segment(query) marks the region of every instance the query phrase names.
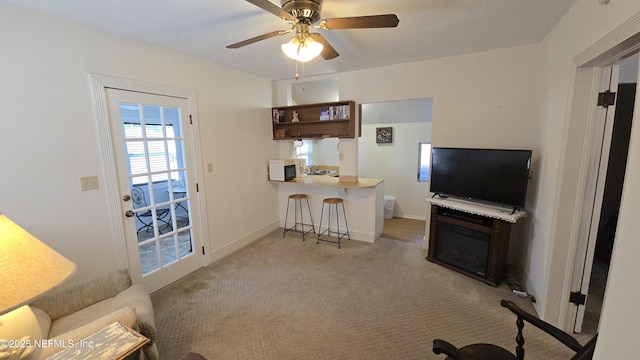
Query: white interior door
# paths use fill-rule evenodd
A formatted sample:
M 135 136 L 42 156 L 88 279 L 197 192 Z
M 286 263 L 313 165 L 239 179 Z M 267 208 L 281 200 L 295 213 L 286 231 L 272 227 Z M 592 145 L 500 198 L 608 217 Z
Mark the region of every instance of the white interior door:
M 202 249 L 198 196 L 191 196 L 197 192 L 192 128 L 189 124 L 190 111 L 188 99 L 115 89 L 107 89 L 106 93 L 112 141 L 121 202 L 129 268 L 134 281 L 145 285 L 154 292 L 204 265 Z
M 615 104 L 607 107 L 599 107 L 592 133 L 591 148 L 591 154 L 588 173 L 581 226 L 579 236 L 582 241 L 579 247 L 575 269 L 575 276 L 572 287 L 572 292 L 587 295 L 589 288 L 594 256 L 606 179 L 608 160 L 610 151 L 615 113 Z M 602 69 L 601 86 L 602 91 L 616 92 L 618 87 L 619 66 L 610 66 Z M 576 334 L 581 332 L 586 306 L 587 298 L 584 304 L 575 304 L 575 319 L 573 330 Z

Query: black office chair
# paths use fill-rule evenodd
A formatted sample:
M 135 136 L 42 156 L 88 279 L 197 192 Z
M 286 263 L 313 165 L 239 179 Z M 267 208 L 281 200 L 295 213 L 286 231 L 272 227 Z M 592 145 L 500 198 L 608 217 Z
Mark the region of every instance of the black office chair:
M 140 212 L 135 212 L 136 217 L 143 225 L 137 229 L 137 234 L 144 229 L 146 231 L 153 230 L 154 225 L 152 209 Z M 143 189 L 136 187 L 131 189 L 131 196 L 134 209 L 144 208 L 149 206 L 146 200 Z M 170 218 L 171 210 L 167 207 L 162 208 L 156 208 L 156 217 L 158 224 L 163 223 L 171 230 L 173 230 L 171 223 L 171 216 Z M 163 234 L 160 228 L 158 228 L 159 234 Z
M 570 360 L 592 360 L 597 338 L 597 334 L 583 346 L 577 340 L 567 333 L 544 321 L 530 314 L 523 310 L 511 301 L 501 300 L 501 306 L 505 307 L 517 315 L 516 325 L 518 330 L 516 338 L 516 355 L 500 347 L 490 344 L 473 344 L 458 348 L 445 340 L 437 339 L 433 340 L 433 352 L 437 354 L 444 354 L 448 356 L 445 360 L 524 360 L 525 351 L 523 346 L 525 341 L 522 332 L 525 321 L 544 331 L 572 350 L 576 353 Z

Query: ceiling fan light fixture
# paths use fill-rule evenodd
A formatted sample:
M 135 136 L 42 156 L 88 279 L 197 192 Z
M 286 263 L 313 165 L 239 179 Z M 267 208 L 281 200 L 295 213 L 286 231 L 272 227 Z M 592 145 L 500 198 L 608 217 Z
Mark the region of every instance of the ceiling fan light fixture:
M 290 58 L 302 62 L 306 62 L 318 56 L 323 51 L 323 46 L 321 43 L 317 42 L 310 36 L 300 35 L 302 36 L 296 36 L 290 41 L 282 45 L 282 51 Z

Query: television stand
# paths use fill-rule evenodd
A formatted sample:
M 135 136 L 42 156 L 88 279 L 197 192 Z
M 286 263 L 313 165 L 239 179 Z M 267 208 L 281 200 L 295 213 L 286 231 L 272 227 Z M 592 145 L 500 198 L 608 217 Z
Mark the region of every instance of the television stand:
M 494 286 L 498 286 L 505 277 L 511 225 L 527 214 L 523 211 L 516 211 L 512 213 L 512 209 L 500 208 L 453 199 L 430 199 L 431 205 L 431 218 L 428 253 L 427 260 L 436 263 Z

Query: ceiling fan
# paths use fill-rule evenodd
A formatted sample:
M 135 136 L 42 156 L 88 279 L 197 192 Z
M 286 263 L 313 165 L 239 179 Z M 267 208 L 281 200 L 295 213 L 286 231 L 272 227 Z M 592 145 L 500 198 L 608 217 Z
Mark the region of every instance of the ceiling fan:
M 282 7 L 279 7 L 268 0 L 245 0 L 250 3 L 263 9 L 279 17 L 290 24 L 291 28 L 287 30 L 279 30 L 261 35 L 236 43 L 226 46 L 230 49 L 235 49 L 277 36 L 284 35 L 295 31 L 295 37 L 289 42 L 281 46 L 283 52 L 292 59 L 303 62 L 310 60 L 320 54 L 326 61 L 335 58 L 340 55 L 320 33 L 313 33 L 308 30 L 312 28 L 318 28 L 326 30 L 373 28 L 397 27 L 399 20 L 395 14 L 334 18 L 320 21 L 323 0 L 281 0 Z

